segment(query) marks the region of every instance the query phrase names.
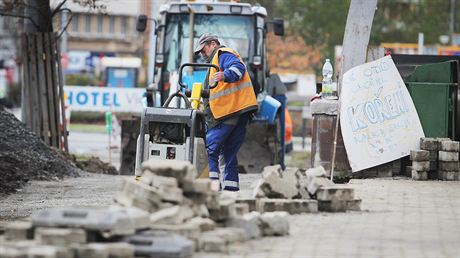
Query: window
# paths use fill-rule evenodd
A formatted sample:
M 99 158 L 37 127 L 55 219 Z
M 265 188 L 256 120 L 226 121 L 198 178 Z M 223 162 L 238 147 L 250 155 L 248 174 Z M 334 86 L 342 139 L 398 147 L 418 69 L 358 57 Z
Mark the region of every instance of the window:
M 121 17 L 121 34 L 125 35 L 127 32 L 127 26 L 128 20 L 126 16 L 122 16 L 124 17 Z
M 103 20 L 104 22 L 103 18 L 105 18 L 101 15 L 98 15 L 97 20 L 97 32 L 100 34 L 104 33 L 103 32 Z
M 85 32 L 87 33 L 91 33 L 91 15 L 88 15 L 88 13 L 85 17 Z
M 115 18 L 114 16 L 110 16 L 109 19 L 109 34 L 113 35 L 115 32 Z
M 79 17 L 78 15 L 74 15 L 72 18 L 72 32 L 78 33 L 79 31 Z

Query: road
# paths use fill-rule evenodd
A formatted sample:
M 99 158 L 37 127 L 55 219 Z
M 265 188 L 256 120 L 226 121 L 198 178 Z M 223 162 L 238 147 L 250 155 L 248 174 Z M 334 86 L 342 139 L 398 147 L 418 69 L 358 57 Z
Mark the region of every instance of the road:
M 362 212 L 302 214 L 290 216 L 290 235 L 286 237 L 269 237 L 232 245 L 232 255 L 199 253 L 193 257 L 216 258 L 244 257 L 253 258 L 326 257 L 460 257 L 460 182 L 430 181 L 416 181 L 400 178 L 372 179 L 353 180 L 348 184 L 355 188 L 356 197 L 362 199 Z M 87 177 L 66 179 L 58 182 L 46 182 L 34 181 L 28 184 L 21 192 L 5 197 L 0 197 L 0 225 L 7 220 L 28 216 L 34 211 L 50 207 L 80 205 L 96 205 L 103 206 L 112 204 L 112 196 L 120 187 L 123 176 L 88 174 Z M 251 193 L 251 182 L 257 179 L 257 174 L 241 175 L 242 196 Z

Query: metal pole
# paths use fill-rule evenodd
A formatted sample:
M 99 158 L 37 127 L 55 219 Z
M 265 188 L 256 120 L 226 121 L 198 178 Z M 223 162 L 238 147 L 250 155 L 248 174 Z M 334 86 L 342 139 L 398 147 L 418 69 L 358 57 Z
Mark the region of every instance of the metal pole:
M 150 26 L 149 41 L 148 63 L 147 70 L 148 74 L 147 75 L 147 86 L 152 86 L 150 85 L 154 83 L 154 71 L 156 48 L 156 34 L 155 32 L 156 28 L 156 24 L 155 20 L 151 20 Z M 157 9 L 158 11 L 157 4 L 157 0 L 152 0 L 151 5 L 150 13 L 150 17 L 151 19 L 155 19 L 157 15 L 156 16 Z
M 452 34 L 455 33 L 455 26 L 456 6 L 456 0 L 451 0 L 450 3 L 450 31 Z

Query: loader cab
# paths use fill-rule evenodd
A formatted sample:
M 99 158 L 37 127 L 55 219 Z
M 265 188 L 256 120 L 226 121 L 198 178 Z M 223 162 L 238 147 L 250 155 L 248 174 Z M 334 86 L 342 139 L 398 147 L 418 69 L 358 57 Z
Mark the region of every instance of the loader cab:
M 200 36 L 204 33 L 213 33 L 218 36 L 221 44 L 237 51 L 245 63 L 253 83 L 256 94 L 264 91 L 269 74 L 267 65 L 265 44 L 266 24 L 266 12 L 265 8 L 242 3 L 224 2 L 202 3 L 198 2 L 181 2 L 164 5 L 161 11 L 161 18 L 159 22 L 155 66 L 155 76 L 161 96 L 162 104 L 173 90 L 174 91 L 177 84 L 177 74 L 181 63 L 193 62 L 204 63 L 200 55 L 194 55 L 193 50 Z M 195 69 L 184 74 L 184 81 L 190 88 L 193 82 L 204 82 L 206 75 L 207 69 Z M 281 35 L 284 31 L 282 20 L 273 22 L 275 34 Z

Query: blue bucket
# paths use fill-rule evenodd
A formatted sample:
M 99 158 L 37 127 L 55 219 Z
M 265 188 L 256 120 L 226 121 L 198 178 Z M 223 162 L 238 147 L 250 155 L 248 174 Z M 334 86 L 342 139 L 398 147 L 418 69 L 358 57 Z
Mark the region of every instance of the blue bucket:
M 281 105 L 279 101 L 272 97 L 267 95 L 263 100 L 259 108 L 258 117 L 258 119 L 264 120 L 268 120 L 270 124 L 274 123 L 276 115 L 277 112 Z

